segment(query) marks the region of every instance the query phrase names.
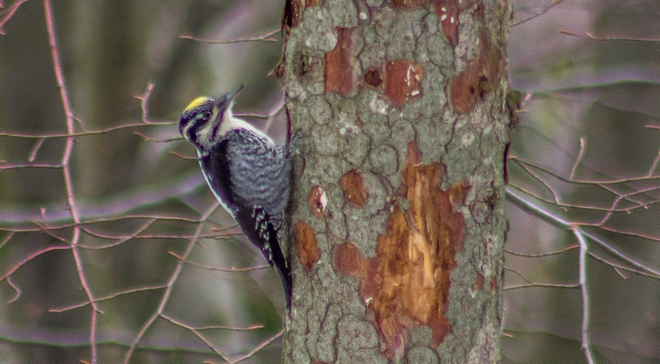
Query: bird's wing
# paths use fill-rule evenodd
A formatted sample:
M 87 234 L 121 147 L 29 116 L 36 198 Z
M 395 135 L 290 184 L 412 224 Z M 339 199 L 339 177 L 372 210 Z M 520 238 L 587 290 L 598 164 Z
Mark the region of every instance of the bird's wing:
M 267 137 L 242 129 L 231 131 L 225 136 L 228 140 L 226 149 L 232 192 L 237 203 L 244 206 L 260 206 L 269 216 L 280 215 L 287 205 L 289 198 L 291 165 L 288 157 L 283 150 L 275 145 Z

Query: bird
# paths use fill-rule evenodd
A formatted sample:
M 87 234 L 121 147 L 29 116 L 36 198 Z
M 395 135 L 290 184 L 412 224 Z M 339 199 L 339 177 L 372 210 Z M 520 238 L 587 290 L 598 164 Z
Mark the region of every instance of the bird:
M 276 269 L 284 285 L 287 308 L 291 307 L 293 283 L 291 272 L 282 248 L 284 239 L 283 224 L 284 213 L 288 206 L 290 197 L 292 164 L 290 154 L 286 145 L 279 146 L 268 136 L 247 122 L 233 115 L 232 109 L 236 95 L 243 89 L 243 84 L 234 90 L 216 99 L 203 96 L 194 99 L 185 109 L 180 117 L 179 128 L 182 137 L 196 148 L 199 164 L 205 179 L 213 194 L 223 207 L 232 217 L 250 242 L 259 249 L 270 265 Z

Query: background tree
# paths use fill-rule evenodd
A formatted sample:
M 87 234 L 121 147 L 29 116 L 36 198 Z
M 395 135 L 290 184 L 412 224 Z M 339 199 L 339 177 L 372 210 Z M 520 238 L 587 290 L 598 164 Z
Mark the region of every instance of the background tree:
M 179 139 L 176 123 L 182 108 L 198 94 L 219 95 L 245 82 L 236 110 L 253 112 L 244 116 L 282 142 L 286 133 L 282 96 L 277 79 L 264 77 L 281 59 L 283 43 L 278 39 L 283 3 L 256 1 L 208 1 L 122 2 L 102 0 L 54 1 L 0 1 L 0 359 L 11 363 L 54 362 L 270 362 L 281 354 L 283 300 L 278 277 L 241 239 L 203 182 L 191 147 Z M 520 363 L 612 362 L 657 363 L 658 353 L 658 200 L 658 90 L 657 1 L 514 1 L 508 51 L 512 87 L 523 91 L 523 112 L 511 138 L 507 192 L 509 227 L 505 271 L 502 361 Z M 386 215 L 390 211 L 373 209 L 384 193 L 399 197 L 402 189 L 373 193 L 373 186 L 402 184 L 403 161 L 396 172 L 382 171 L 384 182 L 360 168 L 323 171 L 334 184 L 323 185 L 328 201 L 323 212 L 353 209 L 348 213 Z M 323 75 L 327 52 L 331 63 L 360 60 L 359 42 L 343 48 L 330 47 L 332 35 L 342 44 L 361 39 L 348 29 L 337 32 L 333 24 L 346 22 L 353 13 L 343 12 L 322 25 L 328 38 L 315 38 L 314 51 L 287 60 L 295 70 L 307 72 L 303 80 L 336 79 L 343 74 Z M 319 87 L 333 113 L 325 125 L 362 116 L 359 97 L 381 94 L 388 105 L 386 69 L 378 68 L 383 84 L 378 87 L 376 73 L 359 74 L 353 89 L 325 92 L 325 82 L 302 85 Z M 316 134 L 301 133 L 301 155 L 316 164 L 316 154 L 347 150 L 344 166 L 359 163 L 358 145 L 382 143 L 380 130 L 366 130 L 369 140 L 357 139 L 349 124 L 338 144 L 320 144 L 315 141 L 327 131 L 315 124 Z M 353 311 L 363 306 L 357 285 L 366 280 L 334 271 L 332 256 L 321 250 L 320 260 L 305 274 L 295 253 L 298 305 L 309 305 L 301 294 L 310 289 L 329 288 L 305 283 L 321 266 L 337 280 Z M 373 32 L 375 38 L 396 38 L 387 31 L 419 19 L 418 3 L 355 1 L 358 27 L 369 28 L 375 14 L 403 14 L 403 18 Z M 428 138 L 419 167 L 428 168 L 433 158 L 448 163 L 441 192 L 452 191 L 454 160 L 432 147 L 434 134 L 414 133 L 406 125 L 417 119 L 406 113 L 391 126 L 398 136 Z M 443 93 L 429 86 L 435 73 L 425 72 L 419 82 L 421 97 L 409 94 L 400 110 L 433 110 L 424 97 Z M 429 355 L 427 344 L 435 331 L 418 326 L 409 336 L 410 355 Z M 320 326 L 331 334 L 352 327 L 373 330 L 368 346 L 378 337 L 373 325 L 353 314 L 336 326 Z M 431 61 L 447 48 L 445 28 L 425 37 L 439 43 L 426 51 Z M 318 231 L 320 218 L 303 216 L 309 196 L 305 190 L 297 201 L 297 218 Z M 443 17 L 430 3 L 421 28 L 412 27 L 412 39 Z M 380 58 L 347 69 L 360 69 L 398 59 L 416 60 L 424 51 L 402 57 Z M 327 347 L 308 338 L 303 355 L 329 355 Z M 359 193 L 347 200 L 344 189 L 361 185 L 370 193 L 362 207 Z M 373 248 L 359 248 L 367 239 L 352 240 L 364 262 L 375 257 Z M 338 1 L 305 1 L 315 11 L 338 7 Z M 331 322 L 344 311 L 334 304 L 319 321 Z M 459 32 L 475 29 L 471 13 L 464 12 Z M 316 123 L 328 120 L 323 103 L 309 119 Z M 373 154 L 361 166 L 388 160 L 388 153 Z M 475 109 L 499 91 L 486 88 Z M 387 143 L 405 158 L 408 144 Z M 295 104 L 305 88 L 286 89 Z M 345 242 L 326 238 L 317 234 L 317 245 Z M 456 207 L 469 220 L 473 207 Z M 414 62 L 422 69 L 437 67 L 434 63 Z M 402 211 L 411 211 L 401 197 L 396 199 Z M 453 345 L 455 334 L 449 334 L 443 346 Z M 446 83 L 454 70 L 441 69 Z M 356 93 L 354 104 L 341 101 Z M 409 42 L 410 31 L 397 39 Z

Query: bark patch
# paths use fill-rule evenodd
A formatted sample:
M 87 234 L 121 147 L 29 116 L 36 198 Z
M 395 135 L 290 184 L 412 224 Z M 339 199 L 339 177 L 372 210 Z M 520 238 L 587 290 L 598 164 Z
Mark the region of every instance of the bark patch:
M 360 297 L 366 302 L 376 296 L 379 289 L 379 280 L 377 276 L 377 272 L 379 261 L 375 258 L 365 260 L 362 256 L 358 248 L 352 243 L 346 242 L 335 247 L 333 254 L 333 259 L 332 263 L 335 270 L 347 275 L 360 278 Z
M 395 106 L 402 106 L 410 100 L 419 98 L 424 94 L 420 83 L 424 76 L 424 69 L 419 65 L 404 59 L 387 62 L 385 72 L 385 94 Z
M 349 95 L 354 90 L 356 82 L 356 71 L 353 66 L 355 57 L 350 54 L 352 43 L 351 38 L 352 28 L 336 28 L 337 34 L 337 43 L 334 49 L 325 54 L 325 92 L 335 92 L 340 94 L 345 97 Z
M 478 57 L 470 61 L 465 69 L 459 74 L 451 79 L 449 83 L 449 87 L 450 101 L 456 113 L 461 114 L 469 113 L 474 107 L 477 101 L 487 92 L 495 88 L 499 82 L 499 80 L 505 67 L 501 53 L 491 42 L 486 30 L 482 29 L 479 36 L 479 53 Z
M 363 178 L 354 168 L 342 176 L 339 182 L 348 202 L 355 207 L 362 207 L 366 205 L 369 195 L 365 188 Z
M 449 41 L 452 47 L 455 47 L 458 43 L 458 33 L 460 9 L 458 2 L 455 0 L 439 0 L 434 2 L 436 14 L 442 25 L 442 31 Z
M 302 221 L 298 221 L 295 225 L 295 239 L 298 257 L 302 265 L 306 270 L 310 270 L 320 259 L 320 254 L 313 229 L 309 225 Z
M 349 242 L 345 242 L 345 243 L 338 245 L 335 249 L 333 256 L 333 268 L 342 273 L 350 276 L 363 277 L 366 270 L 364 265 L 366 261 L 362 257 L 358 248 L 353 244 Z

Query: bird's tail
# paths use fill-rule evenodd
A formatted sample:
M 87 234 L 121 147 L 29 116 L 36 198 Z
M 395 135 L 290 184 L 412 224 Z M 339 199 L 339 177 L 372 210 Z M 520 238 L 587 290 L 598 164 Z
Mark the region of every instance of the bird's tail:
M 282 251 L 279 234 L 275 233 L 270 235 L 270 245 L 272 252 L 272 259 L 271 264 L 277 271 L 282 281 L 286 297 L 287 309 L 291 309 L 292 291 L 293 288 L 291 271 Z

